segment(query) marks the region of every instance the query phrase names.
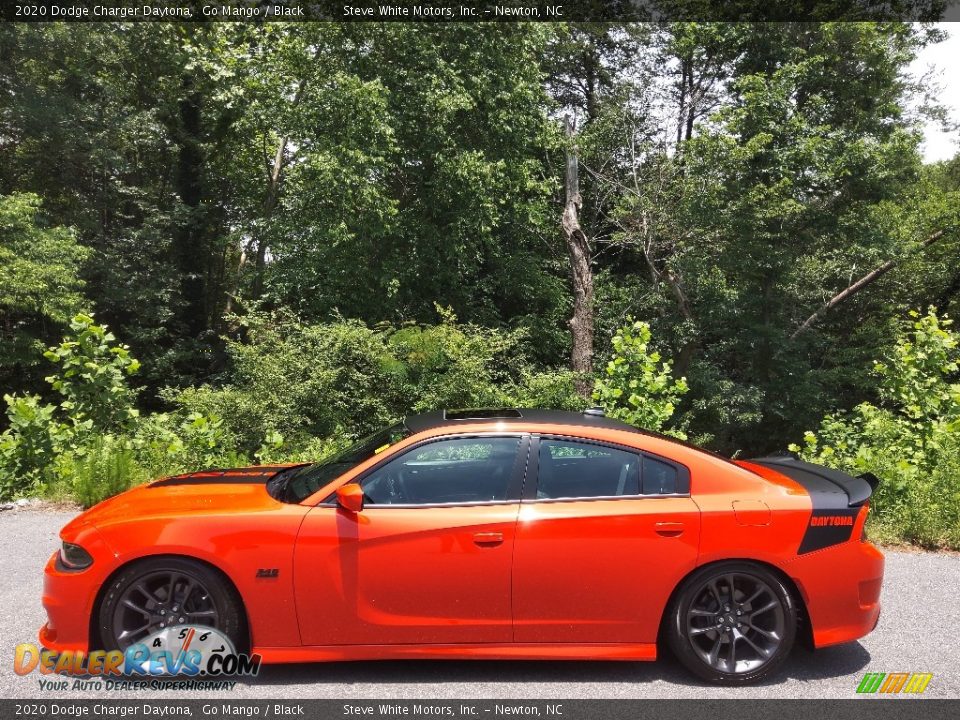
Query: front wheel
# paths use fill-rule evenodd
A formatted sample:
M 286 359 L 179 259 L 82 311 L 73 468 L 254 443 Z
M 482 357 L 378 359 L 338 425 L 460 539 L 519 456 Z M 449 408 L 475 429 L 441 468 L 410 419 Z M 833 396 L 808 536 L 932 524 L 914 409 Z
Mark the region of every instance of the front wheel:
M 668 638 L 671 649 L 682 664 L 698 676 L 713 683 L 727 685 L 743 685 L 759 681 L 773 672 L 786 660 L 794 643 L 798 619 L 797 607 L 789 591 L 774 574 L 761 566 L 742 562 L 726 562 L 702 568 L 684 582 L 669 610 Z
M 98 626 L 103 648 L 107 650 L 123 650 L 156 632 L 175 625 L 193 625 L 211 627 L 223 633 L 238 647 L 241 636 L 242 608 L 235 591 L 214 571 L 204 564 L 186 558 L 159 557 L 141 561 L 132 565 L 113 578 L 104 593 L 98 612 Z

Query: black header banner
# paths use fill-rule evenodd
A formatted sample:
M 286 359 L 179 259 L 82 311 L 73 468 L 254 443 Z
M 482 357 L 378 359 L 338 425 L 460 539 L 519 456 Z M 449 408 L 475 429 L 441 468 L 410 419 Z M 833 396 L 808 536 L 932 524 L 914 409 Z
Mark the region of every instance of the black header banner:
M 215 21 L 248 22 L 311 21 L 362 22 L 505 22 L 528 21 L 552 22 L 703 21 L 896 21 L 917 21 L 960 20 L 960 0 L 450 0 L 115 0 L 5 0 L 0 5 L 0 20 L 15 22 L 103 22 L 116 21 L 157 22 L 206 22 Z

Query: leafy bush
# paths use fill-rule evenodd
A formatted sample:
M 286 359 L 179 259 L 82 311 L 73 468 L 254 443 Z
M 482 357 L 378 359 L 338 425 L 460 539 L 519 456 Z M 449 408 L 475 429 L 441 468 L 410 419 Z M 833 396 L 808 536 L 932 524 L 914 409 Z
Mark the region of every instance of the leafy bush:
M 100 434 L 128 430 L 138 416 L 133 404 L 136 395 L 127 382 L 127 377 L 138 370 L 139 364 L 105 327 L 96 324 L 92 316 L 79 314 L 71 322 L 72 334 L 43 354 L 58 367 L 46 380 L 63 399 L 58 406 L 43 403 L 38 396 L 6 396 L 9 427 L 0 437 L 0 497 L 7 498 L 44 489 L 62 482 L 74 469 L 75 462 L 96 452 Z M 117 483 L 108 478 L 106 484 L 116 488 Z M 117 473 L 128 466 L 117 465 Z
M 6 396 L 7 414 L 10 426 L 0 437 L 0 500 L 35 491 L 52 479 L 50 470 L 56 458 L 56 454 L 63 446 L 69 434 L 68 429 L 55 418 L 56 406 L 42 403 L 38 396 Z
M 128 438 L 106 435 L 99 435 L 80 454 L 67 456 L 61 464 L 59 471 L 70 494 L 83 508 L 88 508 L 100 502 L 147 480 L 148 476 L 144 469 L 137 463 L 135 453 Z
M 634 321 L 618 329 L 612 339 L 613 355 L 594 384 L 593 399 L 601 404 L 608 416 L 618 418 L 631 425 L 655 431 L 663 430 L 674 415 L 676 403 L 688 389 L 685 378 L 674 379 L 672 375 L 672 362 L 662 359 L 659 353 L 650 349 L 651 333 L 649 323 Z M 681 429 L 675 428 L 668 432 L 679 437 L 686 437 Z
M 225 428 L 222 420 L 216 416 L 193 413 L 159 413 L 151 415 L 139 421 L 131 439 L 131 447 L 139 464 L 143 467 L 150 478 L 162 477 L 183 472 L 215 467 L 231 467 L 249 464 L 249 458 L 236 450 L 236 437 Z
M 585 404 L 574 393 L 571 373 L 538 370 L 524 355 L 522 333 L 459 324 L 451 312 L 441 309 L 440 324 L 368 327 L 359 321 L 346 320 L 306 326 L 288 317 L 254 315 L 247 318 L 247 343 L 229 342 L 231 362 L 230 382 L 220 387 L 206 386 L 167 393 L 167 397 L 184 411 L 222 418 L 224 430 L 236 437 L 239 451 L 262 458 L 300 457 L 316 438 L 354 438 L 394 422 L 410 413 L 441 407 L 471 407 L 525 405 L 578 408 Z
M 63 398 L 61 406 L 77 431 L 122 429 L 139 414 L 134 407 L 135 393 L 127 384 L 127 377 L 138 371 L 140 363 L 131 357 L 128 346 L 116 343 L 116 339 L 105 326 L 97 325 L 91 315 L 79 314 L 72 319 L 70 325 L 73 334 L 54 347 L 45 352 L 44 356 L 59 366 L 57 372 L 46 379 Z
M 879 380 L 879 404 L 864 402 L 849 412 L 825 416 L 817 432 L 805 432 L 803 444 L 789 447 L 809 460 L 855 473 L 872 472 L 882 480 L 873 500 L 872 524 L 879 536 L 931 546 L 960 547 L 960 383 L 956 382 L 960 357 L 960 336 L 951 329 L 952 320 L 938 317 L 932 308 L 924 316 L 914 310 L 887 358 L 872 369 Z
M 167 394 L 184 411 L 222 419 L 225 431 L 235 436 L 238 450 L 251 455 L 260 448 L 269 433 L 279 433 L 294 447 L 314 437 L 326 437 L 342 431 L 362 433 L 393 421 L 398 381 L 394 371 L 396 361 L 389 353 L 380 334 L 358 322 L 348 321 L 304 327 L 289 318 L 257 317 L 248 318 L 248 341 L 227 343 L 231 361 L 230 382 L 218 388 L 207 385 Z

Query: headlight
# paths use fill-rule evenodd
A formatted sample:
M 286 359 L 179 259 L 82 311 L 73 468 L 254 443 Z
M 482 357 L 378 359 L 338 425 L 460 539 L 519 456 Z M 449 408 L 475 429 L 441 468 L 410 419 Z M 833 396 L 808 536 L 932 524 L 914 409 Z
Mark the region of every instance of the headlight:
M 87 568 L 93 563 L 93 559 L 88 552 L 78 545 L 65 542 L 63 542 L 59 555 L 60 562 L 67 570 L 79 570 Z

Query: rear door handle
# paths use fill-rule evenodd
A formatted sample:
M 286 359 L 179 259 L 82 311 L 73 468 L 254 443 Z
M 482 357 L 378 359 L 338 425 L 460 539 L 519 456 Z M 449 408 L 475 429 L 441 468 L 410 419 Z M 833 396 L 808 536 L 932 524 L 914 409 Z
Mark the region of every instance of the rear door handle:
M 474 534 L 473 538 L 475 543 L 480 546 L 493 546 L 501 544 L 504 538 L 502 532 L 479 532 Z
M 655 532 L 660 535 L 666 537 L 675 537 L 680 535 L 684 532 L 685 525 L 680 522 L 657 522 L 655 525 Z

